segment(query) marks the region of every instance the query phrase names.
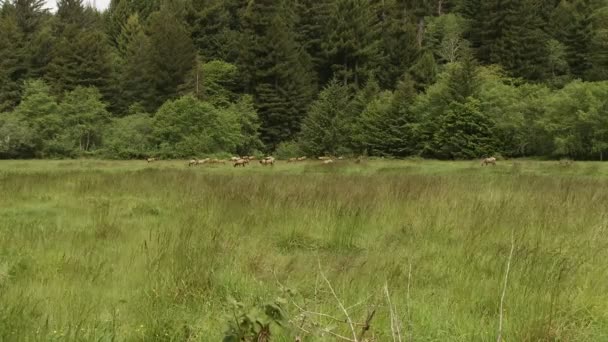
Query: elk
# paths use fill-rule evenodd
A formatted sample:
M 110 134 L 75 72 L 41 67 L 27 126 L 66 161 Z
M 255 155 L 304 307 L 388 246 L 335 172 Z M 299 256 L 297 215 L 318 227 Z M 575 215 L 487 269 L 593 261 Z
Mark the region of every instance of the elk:
M 327 159 L 323 161 L 323 164 L 330 164 L 334 162 L 332 159 Z
M 487 166 L 489 164 L 496 165 L 496 158 L 492 157 L 483 159 L 481 165 L 483 166 Z
M 154 162 L 158 159 L 154 158 L 148 158 L 146 159 L 148 163 Z
M 308 159 L 306 158 L 308 157 L 305 156 L 297 158 L 297 161 L 304 161 Z
M 264 166 L 269 165 L 273 166 L 274 164 L 274 159 L 263 159 L 259 161 L 260 164 Z
M 244 159 L 240 159 L 238 160 L 234 163 L 234 167 L 240 166 L 245 167 L 247 163 L 248 165 L 248 160 Z
M 294 162 L 298 161 L 297 160 L 297 158 L 289 158 L 287 162 L 289 163 Z
M 210 162 L 210 158 L 204 158 L 206 159 L 198 160 L 197 159 L 196 165 L 199 165 L 204 164 Z
M 189 168 L 191 166 L 196 166 L 199 162 L 199 161 L 195 159 L 191 159 L 188 164 Z

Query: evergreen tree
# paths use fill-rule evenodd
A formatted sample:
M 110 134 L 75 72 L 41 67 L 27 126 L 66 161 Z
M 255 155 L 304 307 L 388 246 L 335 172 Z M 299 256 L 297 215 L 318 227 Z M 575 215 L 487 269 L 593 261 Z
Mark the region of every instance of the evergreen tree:
M 240 43 L 242 47 L 238 62 L 239 69 L 242 73 L 245 85 L 245 90 L 253 93 L 262 123 L 262 140 L 273 150 L 279 142 L 293 138 L 299 130 L 300 123 L 306 112 L 315 89 L 311 76 L 312 68 L 310 58 L 297 42 L 294 30 L 294 16 L 290 10 L 287 2 L 278 4 L 274 1 L 264 0 L 254 2 L 241 13 L 242 31 Z
M 21 31 L 27 39 L 37 31 L 48 15 L 48 11 L 45 7 L 45 0 L 14 0 L 14 10 L 16 15 L 17 23 Z
M 107 10 L 104 14 L 105 27 L 111 43 L 118 47 L 118 37 L 120 36 L 124 26 L 132 15 L 137 15 L 141 20 L 146 21 L 150 14 L 160 9 L 160 0 L 111 0 Z
M 187 74 L 195 65 L 196 52 L 188 31 L 176 14 L 167 9 L 163 9 L 150 15 L 148 26 L 150 43 L 150 49 L 148 57 L 153 87 L 152 96 L 150 100 L 150 106 L 154 108 L 158 107 L 168 99 L 175 98 L 178 94 L 178 87 L 184 83 Z
M 53 87 L 57 94 L 67 91 L 73 90 L 78 86 L 98 88 L 105 98 L 110 98 L 113 93 L 111 81 L 113 77 L 113 62 L 109 45 L 103 32 L 94 29 L 81 31 L 74 26 L 68 26 L 53 48 L 52 59 L 48 67 L 46 78 Z
M 396 156 L 402 157 L 417 154 L 419 150 L 419 120 L 411 108 L 416 95 L 413 81 L 408 75 L 399 83 L 395 93 L 385 92 L 370 102 L 359 121 L 358 138 L 367 152 L 373 155 Z
M 591 7 L 583 0 L 579 0 L 567 1 L 565 0 L 560 2 L 552 14 L 551 19 L 551 26 L 555 33 L 555 37 L 566 46 L 566 57 L 568 61 L 569 68 L 574 76 L 580 78 L 585 77 L 592 66 L 590 61 L 593 35 L 591 16 Z
M 238 17 L 237 12 L 239 0 L 213 0 L 204 2 L 198 1 L 194 2 L 195 19 L 194 20 L 192 34 L 193 40 L 199 51 L 204 61 L 219 59 L 230 61 L 235 61 L 238 55 Z
M 331 5 L 329 22 L 328 24 L 329 30 L 327 38 L 323 46 L 324 50 L 328 51 L 330 63 L 334 73 L 334 77 L 340 79 L 344 85 L 353 84 L 356 88 L 365 83 L 366 78 L 377 72 L 379 63 L 382 59 L 380 44 L 380 26 L 375 12 L 370 2 L 366 0 L 335 0 Z
M 20 83 L 26 71 L 21 58 L 22 48 L 22 35 L 18 27 L 16 20 L 13 16 L 4 16 L 0 18 L 0 113 L 11 109 L 19 103 L 20 95 Z
M 318 99 L 313 103 L 307 115 L 302 124 L 302 130 L 300 136 L 300 140 L 302 149 L 307 155 L 318 156 L 329 154 L 334 155 L 350 152 L 348 148 L 350 138 L 348 135 L 351 131 L 349 126 L 350 122 L 348 113 L 349 95 L 348 87 L 343 85 L 340 81 L 332 80 L 324 89 L 320 94 Z
M 479 111 L 479 101 L 474 98 L 467 98 L 463 103 L 452 102 L 446 112 L 440 119 L 439 130 L 434 134 L 433 141 L 435 148 L 435 156 L 439 158 L 450 159 L 460 159 L 477 158 L 491 155 L 495 152 L 495 143 L 492 137 L 492 124 L 490 120 Z
M 380 65 L 377 76 L 383 86 L 389 88 L 393 88 L 405 70 L 415 63 L 420 53 L 420 48 L 417 42 L 417 28 L 415 19 L 403 1 L 395 0 L 387 0 L 380 3 L 379 10 L 379 16 L 381 20 L 381 48 L 382 52 L 385 57 Z
M 144 32 L 144 30 L 139 21 L 139 16 L 136 14 L 130 17 L 119 38 L 118 52 L 122 56 L 118 78 L 120 93 L 118 104 L 118 111 L 122 113 L 128 108 L 135 103 L 139 103 L 147 110 L 151 111 L 155 109 L 154 93 L 154 82 L 153 78 L 154 68 L 150 56 L 152 52 L 152 46 L 149 38 Z

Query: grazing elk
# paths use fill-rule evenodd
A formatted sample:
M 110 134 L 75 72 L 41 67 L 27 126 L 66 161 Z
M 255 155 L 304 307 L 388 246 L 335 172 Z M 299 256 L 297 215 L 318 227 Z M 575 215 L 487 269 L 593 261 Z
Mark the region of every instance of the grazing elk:
M 287 162 L 290 163 L 298 161 L 297 160 L 297 158 L 289 158 Z
M 154 162 L 157 161 L 157 158 L 148 158 L 146 159 L 148 163 Z
M 264 166 L 269 165 L 274 166 L 274 158 L 270 159 L 263 159 L 259 161 L 260 164 Z
M 195 159 L 191 159 L 188 164 L 189 168 L 191 166 L 195 166 L 199 164 L 199 161 Z
M 481 165 L 483 166 L 487 166 L 489 164 L 496 165 L 496 158 L 492 157 L 483 159 Z
M 234 167 L 240 166 L 245 167 L 249 162 L 248 160 L 244 159 L 240 159 L 238 160 L 234 163 Z
M 304 161 L 308 159 L 306 158 L 308 157 L 305 156 L 297 158 L 297 161 Z
M 332 159 L 326 159 L 328 160 L 324 160 L 323 163 L 324 164 L 330 164 L 334 162 Z
M 331 160 L 331 159 L 330 157 L 322 156 L 323 157 L 318 157 L 318 160 L 324 161 Z

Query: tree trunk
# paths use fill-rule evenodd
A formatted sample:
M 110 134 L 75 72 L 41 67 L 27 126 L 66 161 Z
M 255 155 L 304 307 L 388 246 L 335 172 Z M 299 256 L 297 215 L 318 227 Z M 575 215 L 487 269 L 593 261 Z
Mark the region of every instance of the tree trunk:
M 418 46 L 421 50 L 424 37 L 424 28 L 425 24 L 424 19 L 422 16 L 421 18 L 419 18 L 418 26 L 417 39 Z
M 438 16 L 441 16 L 442 14 L 442 10 L 443 0 L 438 0 L 438 6 L 437 10 Z
M 344 86 L 347 86 L 348 80 L 348 74 L 347 57 L 345 53 L 344 58 Z

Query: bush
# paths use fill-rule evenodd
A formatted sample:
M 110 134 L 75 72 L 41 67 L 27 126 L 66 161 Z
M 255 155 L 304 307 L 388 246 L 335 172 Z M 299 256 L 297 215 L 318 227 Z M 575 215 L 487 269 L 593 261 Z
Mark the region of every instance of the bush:
M 287 159 L 300 156 L 303 154 L 298 143 L 294 141 L 289 141 L 287 142 L 283 142 L 278 145 L 275 152 L 276 156 L 280 159 Z

